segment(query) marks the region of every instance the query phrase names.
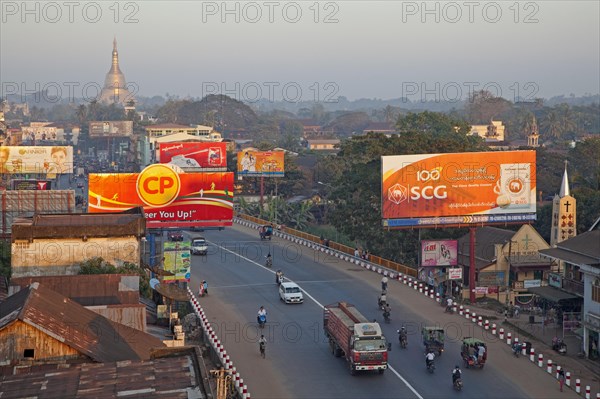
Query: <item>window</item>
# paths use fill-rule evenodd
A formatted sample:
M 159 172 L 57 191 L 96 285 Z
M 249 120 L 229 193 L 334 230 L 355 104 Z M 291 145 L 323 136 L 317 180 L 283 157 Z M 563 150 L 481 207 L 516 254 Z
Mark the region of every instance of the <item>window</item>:
M 592 285 L 592 300 L 596 302 L 600 302 L 600 279 L 598 278 L 596 278 Z
M 25 349 L 23 354 L 24 358 L 34 358 L 34 349 Z

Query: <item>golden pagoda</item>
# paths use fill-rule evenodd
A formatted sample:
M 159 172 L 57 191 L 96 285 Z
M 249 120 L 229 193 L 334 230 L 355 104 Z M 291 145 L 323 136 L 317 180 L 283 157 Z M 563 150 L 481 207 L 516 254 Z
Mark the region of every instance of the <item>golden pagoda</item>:
M 124 75 L 119 68 L 119 64 L 116 37 L 113 42 L 112 63 L 111 68 L 107 74 L 104 85 L 100 95 L 99 102 L 111 104 L 112 103 L 116 103 L 124 106 L 131 101 L 135 101 L 134 97 L 127 88 L 127 84 Z

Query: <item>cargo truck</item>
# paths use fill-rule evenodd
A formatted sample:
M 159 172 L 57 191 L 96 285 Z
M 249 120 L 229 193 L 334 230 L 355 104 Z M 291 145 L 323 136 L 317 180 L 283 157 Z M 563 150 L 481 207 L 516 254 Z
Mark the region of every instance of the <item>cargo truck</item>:
M 341 302 L 324 306 L 324 330 L 329 342 L 332 353 L 337 357 L 344 356 L 349 365 L 351 375 L 355 375 L 357 371 L 368 370 L 377 370 L 382 375 L 387 368 L 388 351 L 392 348 L 386 341 L 379 324 L 375 322 L 370 322 L 352 305 L 345 302 Z

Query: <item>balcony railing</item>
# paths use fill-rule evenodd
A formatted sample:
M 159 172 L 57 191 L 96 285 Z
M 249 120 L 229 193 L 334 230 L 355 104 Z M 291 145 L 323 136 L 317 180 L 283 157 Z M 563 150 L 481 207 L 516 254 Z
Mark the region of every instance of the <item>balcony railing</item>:
M 584 295 L 584 284 L 583 282 L 570 279 L 566 278 L 563 278 L 562 283 L 562 289 L 569 292 L 577 295 L 583 297 Z

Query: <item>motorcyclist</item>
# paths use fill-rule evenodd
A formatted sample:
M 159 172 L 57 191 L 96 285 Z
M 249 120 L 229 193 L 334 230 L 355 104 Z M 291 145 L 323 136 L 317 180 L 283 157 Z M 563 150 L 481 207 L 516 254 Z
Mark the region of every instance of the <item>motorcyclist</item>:
M 384 306 L 383 315 L 384 319 L 387 321 L 389 321 L 391 313 L 391 309 L 390 305 L 386 303 Z
M 266 346 L 266 339 L 263 334 L 261 336 L 258 342 L 259 344 L 259 349 L 262 356 L 264 357 L 265 350 Z
M 387 304 L 387 300 L 386 291 L 382 291 L 382 292 L 378 299 L 378 304 L 381 309 L 384 310 L 385 305 Z
M 267 311 L 266 310 L 263 306 L 261 306 L 258 311 L 257 318 L 258 323 L 261 324 L 261 320 L 263 324 L 264 323 L 266 322 Z
M 452 297 L 448 297 L 446 300 L 446 310 L 447 312 L 451 312 L 452 310 L 453 301 Z
M 381 281 L 381 283 L 382 291 L 386 291 L 387 289 L 388 282 L 388 278 L 385 276 L 384 276 Z
M 432 350 L 429 350 L 425 357 L 426 359 L 426 367 L 428 368 L 433 364 L 435 357 L 435 355 Z
M 457 364 L 452 372 L 452 380 L 453 384 L 456 384 L 456 381 L 460 379 L 461 379 L 462 371 L 461 371 L 459 366 Z
M 270 251 L 266 257 L 266 266 L 270 268 L 271 267 L 272 267 L 273 262 L 272 257 L 270 253 Z
M 405 327 L 403 325 L 400 330 L 397 331 L 399 335 L 399 340 L 402 345 L 403 340 L 405 342 L 407 342 L 407 332 Z

